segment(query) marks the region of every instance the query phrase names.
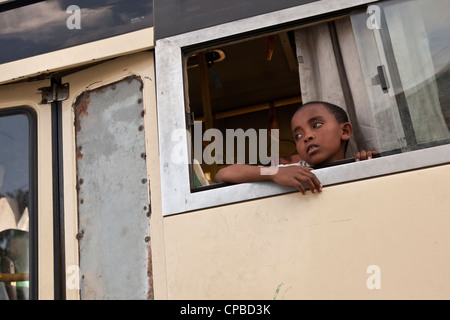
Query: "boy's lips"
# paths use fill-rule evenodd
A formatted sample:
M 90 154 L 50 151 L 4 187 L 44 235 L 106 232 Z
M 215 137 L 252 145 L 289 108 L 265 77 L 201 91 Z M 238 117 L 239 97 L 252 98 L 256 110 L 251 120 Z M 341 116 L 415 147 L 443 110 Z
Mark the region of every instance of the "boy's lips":
M 307 145 L 306 149 L 306 153 L 309 155 L 310 155 L 317 151 L 319 147 L 319 146 L 315 144 L 311 144 Z

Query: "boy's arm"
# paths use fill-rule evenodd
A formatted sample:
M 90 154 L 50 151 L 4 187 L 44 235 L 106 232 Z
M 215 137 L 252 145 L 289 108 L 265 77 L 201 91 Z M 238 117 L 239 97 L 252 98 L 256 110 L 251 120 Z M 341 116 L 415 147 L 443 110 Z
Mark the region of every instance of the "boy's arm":
M 322 191 L 322 186 L 316 176 L 311 172 L 312 168 L 301 166 L 273 167 L 271 170 L 272 174 L 262 174 L 264 167 L 241 164 L 233 164 L 218 171 L 218 172 L 215 176 L 215 182 L 225 182 L 238 183 L 262 181 L 271 180 L 281 185 L 291 186 L 296 188 L 305 195 L 306 191 L 304 185 L 308 186 L 310 190 L 314 193 L 317 191 Z
M 261 168 L 257 166 L 248 165 L 244 164 L 233 164 L 219 170 L 216 174 L 214 178 L 216 182 L 220 182 L 241 183 L 268 180 L 268 176 L 263 176 L 260 174 Z

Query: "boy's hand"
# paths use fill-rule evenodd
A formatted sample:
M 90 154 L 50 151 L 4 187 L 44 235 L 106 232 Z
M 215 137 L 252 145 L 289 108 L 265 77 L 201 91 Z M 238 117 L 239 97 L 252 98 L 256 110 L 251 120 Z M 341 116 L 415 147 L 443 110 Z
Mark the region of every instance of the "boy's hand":
M 322 191 L 322 186 L 320 182 L 316 176 L 311 172 L 313 169 L 308 167 L 302 166 L 289 166 L 285 167 L 279 167 L 277 173 L 272 176 L 272 180 L 277 183 L 283 185 L 292 186 L 298 189 L 302 194 L 306 194 L 306 190 L 303 184 L 307 185 L 312 192 L 313 193 Z
M 376 151 L 369 151 L 363 150 L 361 151 L 356 153 L 355 156 L 355 161 L 358 161 L 372 159 L 373 157 L 374 156 L 378 154 L 378 152 Z

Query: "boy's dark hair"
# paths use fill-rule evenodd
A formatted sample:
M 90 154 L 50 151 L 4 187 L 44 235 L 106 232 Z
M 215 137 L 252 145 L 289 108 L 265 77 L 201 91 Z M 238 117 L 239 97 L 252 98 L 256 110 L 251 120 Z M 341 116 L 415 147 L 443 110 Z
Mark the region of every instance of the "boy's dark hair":
M 348 116 L 345 110 L 338 106 L 328 102 L 322 101 L 311 101 L 309 102 L 301 105 L 297 108 L 295 112 L 299 111 L 301 109 L 306 106 L 315 104 L 319 104 L 322 105 L 327 108 L 327 109 L 330 113 L 334 115 L 335 118 L 339 124 L 347 122 L 349 122 Z

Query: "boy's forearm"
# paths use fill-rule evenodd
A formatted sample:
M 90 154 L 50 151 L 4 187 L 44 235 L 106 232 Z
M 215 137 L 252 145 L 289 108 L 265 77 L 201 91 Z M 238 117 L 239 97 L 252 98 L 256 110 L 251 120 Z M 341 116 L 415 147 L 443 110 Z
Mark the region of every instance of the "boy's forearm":
M 271 180 L 270 175 L 261 175 L 261 167 L 243 164 L 233 164 L 218 171 L 218 172 L 215 176 L 215 181 L 218 182 L 243 183 L 247 182 L 251 182 L 267 180 Z
M 225 182 L 236 183 L 253 182 L 267 180 L 271 180 L 281 185 L 296 187 L 301 193 L 305 194 L 306 192 L 305 186 L 309 188 L 313 193 L 322 191 L 322 185 L 315 175 L 311 172 L 313 168 L 302 166 L 289 166 L 281 168 L 275 167 L 261 167 L 242 164 L 234 164 L 219 170 L 215 177 L 216 182 Z

